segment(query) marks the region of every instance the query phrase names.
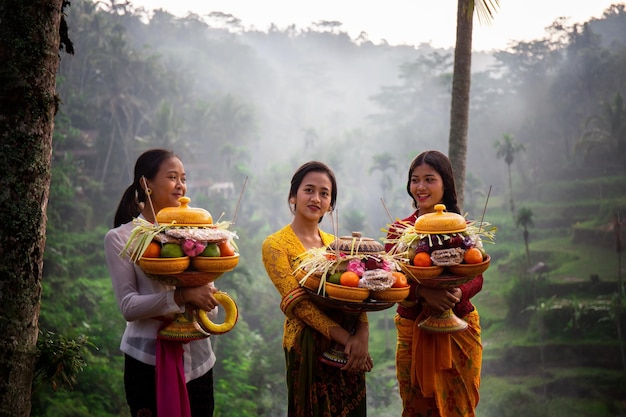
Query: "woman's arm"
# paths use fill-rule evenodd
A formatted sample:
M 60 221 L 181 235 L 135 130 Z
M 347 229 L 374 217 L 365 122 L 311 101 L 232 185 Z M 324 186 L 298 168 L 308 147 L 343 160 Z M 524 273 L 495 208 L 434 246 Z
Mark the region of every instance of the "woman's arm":
M 262 256 L 264 265 L 268 275 L 278 291 L 281 297 L 284 297 L 295 289 L 299 288 L 300 284 L 293 274 L 289 259 L 289 255 L 283 244 L 270 236 L 264 242 L 262 248 Z M 292 309 L 292 314 L 328 338 L 331 339 L 330 327 L 339 327 L 339 324 L 327 316 L 316 306 L 309 300 L 305 298 Z
M 320 310 L 307 296 L 291 309 L 291 314 L 319 332 L 327 338 L 345 346 L 345 351 L 349 357 L 348 363 L 344 366 L 343 370 L 363 371 L 364 364 L 369 358 L 367 341 L 369 336 L 367 318 L 365 314 L 360 315 L 356 334 L 352 335 Z M 290 262 L 290 257 L 285 244 L 270 236 L 263 242 L 262 253 L 263 260 L 267 273 L 282 297 L 284 297 L 292 291 L 301 286 L 293 274 Z
M 176 302 L 174 298 L 174 288 L 149 279 L 139 268 L 126 257 L 121 257 L 120 254 L 129 236 L 132 225 L 110 230 L 105 236 L 104 246 L 106 263 L 110 274 L 113 290 L 120 310 L 127 321 L 132 321 L 160 316 L 184 311 Z

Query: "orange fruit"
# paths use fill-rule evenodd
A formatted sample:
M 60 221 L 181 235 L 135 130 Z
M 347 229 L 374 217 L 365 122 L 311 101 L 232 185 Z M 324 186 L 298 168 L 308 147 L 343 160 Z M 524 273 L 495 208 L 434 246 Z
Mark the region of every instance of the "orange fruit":
M 407 278 L 405 274 L 402 273 L 397 271 L 395 271 L 391 273 L 396 279 L 393 285 L 392 284 L 392 288 L 404 288 L 409 285 L 408 284 Z
M 233 248 L 228 241 L 224 241 L 217 244 L 220 250 L 220 256 L 224 257 L 227 256 L 234 256 L 235 252 Z
M 413 259 L 413 264 L 414 266 L 423 267 L 427 267 L 432 266 L 432 261 L 430 256 L 429 253 L 425 252 L 417 252 Z
M 477 248 L 473 248 L 467 249 L 464 255 L 464 262 L 468 264 L 474 264 L 481 263 L 483 260 L 483 255 L 481 251 Z
M 160 257 L 161 247 L 162 246 L 158 243 L 154 241 L 150 243 L 145 251 L 142 256 L 148 258 L 156 258 Z
M 355 272 L 349 271 L 345 271 L 340 277 L 340 284 L 344 286 L 355 287 L 357 287 L 359 282 L 360 277 Z

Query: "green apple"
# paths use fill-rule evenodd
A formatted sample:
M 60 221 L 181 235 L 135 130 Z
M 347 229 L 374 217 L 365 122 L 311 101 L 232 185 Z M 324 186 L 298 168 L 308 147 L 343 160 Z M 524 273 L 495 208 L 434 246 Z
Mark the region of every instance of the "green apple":
M 336 272 L 332 274 L 327 278 L 327 282 L 329 282 L 335 284 L 340 284 L 340 278 L 342 274 L 342 272 Z
M 175 243 L 166 243 L 162 246 L 161 251 L 161 257 L 170 258 L 174 258 L 183 257 L 185 256 L 181 246 Z
M 209 257 L 220 257 L 221 253 L 217 243 L 208 243 L 206 247 L 200 255 L 200 256 Z

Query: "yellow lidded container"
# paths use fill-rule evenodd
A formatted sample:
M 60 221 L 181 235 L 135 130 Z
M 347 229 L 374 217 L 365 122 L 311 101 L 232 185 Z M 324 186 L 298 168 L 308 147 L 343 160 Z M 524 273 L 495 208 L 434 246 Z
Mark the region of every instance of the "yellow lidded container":
M 445 212 L 446 207 L 442 204 L 438 204 L 434 206 L 435 212 L 422 215 L 416 221 L 414 227 L 416 232 L 422 234 L 445 234 L 460 233 L 466 231 L 467 225 L 465 218 L 458 213 Z
M 182 204 L 178 207 L 167 207 L 162 209 L 157 213 L 156 220 L 158 224 L 163 225 L 175 224 L 177 226 L 207 226 L 213 224 L 212 215 L 205 209 L 193 207 L 189 207 L 190 198 L 186 197 L 181 197 L 177 200 Z

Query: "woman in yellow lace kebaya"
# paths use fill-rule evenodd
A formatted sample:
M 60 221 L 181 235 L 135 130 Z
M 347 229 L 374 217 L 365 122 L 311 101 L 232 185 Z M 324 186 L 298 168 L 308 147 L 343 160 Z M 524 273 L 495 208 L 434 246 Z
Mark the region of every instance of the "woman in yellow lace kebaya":
M 366 313 L 361 314 L 355 334 L 351 334 L 340 326 L 341 313 L 337 310 L 325 311 L 315 305 L 300 285 L 293 273 L 297 266 L 298 256 L 310 249 L 327 246 L 334 240 L 334 236 L 319 229 L 319 224 L 325 214 L 332 211 L 336 203 L 337 189 L 334 172 L 322 162 L 310 161 L 301 166 L 293 175 L 288 200 L 294 218 L 290 224 L 266 238 L 262 247 L 263 260 L 267 273 L 282 297 L 281 308 L 286 315 L 283 343 L 286 360 L 289 417 L 357 417 L 366 416 L 366 396 L 365 373 L 372 369 L 373 363 L 368 351 L 369 330 Z M 332 340 L 344 345 L 348 360 L 342 368 L 321 363 L 317 357 L 329 348 Z
M 395 322 L 398 335 L 396 357 L 396 368 L 403 408 L 402 417 L 473 417 L 479 398 L 480 375 L 482 360 L 481 330 L 478 312 L 469 300 L 482 289 L 483 276 L 479 275 L 472 280 L 452 290 L 428 288 L 412 281 L 410 296 L 398 306 Z M 459 213 L 452 166 L 448 157 L 439 151 L 425 151 L 414 159 L 408 171 L 407 191 L 413 202 L 415 212 L 400 223 L 413 225 L 419 216 L 433 212 L 436 204 L 443 203 L 448 211 Z M 429 316 L 430 312 L 440 313 L 450 308 L 469 324 L 466 330 L 451 333 L 434 333 L 423 330 L 417 325 Z M 389 239 L 397 238 L 398 221 L 390 228 Z M 392 245 L 388 244 L 385 250 L 390 250 Z

